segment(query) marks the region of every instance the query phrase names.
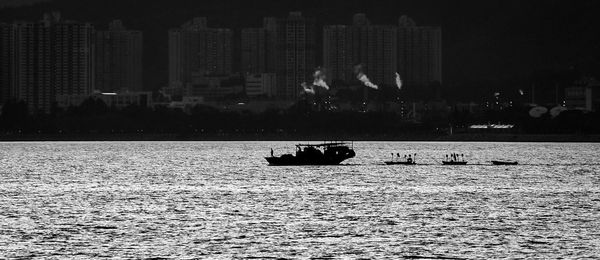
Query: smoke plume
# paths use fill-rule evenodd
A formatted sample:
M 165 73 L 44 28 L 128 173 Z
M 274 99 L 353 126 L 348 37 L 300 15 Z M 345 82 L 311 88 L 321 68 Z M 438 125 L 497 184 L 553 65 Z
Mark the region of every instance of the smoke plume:
M 402 81 L 400 77 L 400 74 L 396 72 L 395 74 L 396 76 L 395 81 L 396 79 L 396 84 L 399 90 L 401 90 L 402 86 Z
M 313 84 L 315 86 L 321 87 L 327 90 L 329 90 L 330 89 L 326 82 L 325 83 L 325 78 L 326 78 L 325 74 L 321 68 L 317 68 L 314 73 L 313 76 L 314 79 Z
M 357 75 L 357 79 L 361 81 L 366 87 L 372 88 L 377 90 L 378 88 L 378 86 L 372 83 L 366 75 L 366 74 L 362 73 L 362 72 Z
M 307 86 L 309 85 L 305 82 L 304 82 L 300 84 L 303 88 L 303 93 L 307 94 L 311 94 L 314 95 L 315 93 L 314 87 L 313 86 L 315 85 Z
M 360 81 L 367 87 L 372 88 L 377 90 L 378 88 L 378 86 L 372 83 L 367 76 L 363 71 L 363 67 L 362 64 L 358 64 L 354 66 L 354 72 L 357 76 L 355 77 Z

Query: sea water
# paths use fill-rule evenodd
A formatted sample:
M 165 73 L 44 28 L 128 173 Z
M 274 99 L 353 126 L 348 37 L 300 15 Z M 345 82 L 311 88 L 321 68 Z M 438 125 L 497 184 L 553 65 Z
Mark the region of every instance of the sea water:
M 218 259 L 241 258 L 451 258 L 470 259 L 509 258 L 599 258 L 600 251 L 600 144 L 570 143 L 357 142 L 353 143 L 357 156 L 338 166 L 300 166 L 288 167 L 268 166 L 264 156 L 269 156 L 272 147 L 276 155 L 294 151 L 294 142 L 31 142 L 27 143 L 0 143 L 0 258 L 53 258 L 58 259 L 117 258 Z M 383 165 L 383 161 L 392 159 L 392 154 L 416 154 L 417 166 Z M 463 154 L 468 166 L 444 166 L 439 163 L 449 153 Z M 517 166 L 492 166 L 490 160 L 519 160 Z

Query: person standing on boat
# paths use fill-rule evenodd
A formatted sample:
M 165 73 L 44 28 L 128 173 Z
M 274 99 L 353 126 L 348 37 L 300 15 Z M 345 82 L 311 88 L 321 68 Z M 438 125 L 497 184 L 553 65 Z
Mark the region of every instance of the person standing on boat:
M 274 157 L 274 151 L 272 147 L 270 153 L 271 151 L 271 157 Z

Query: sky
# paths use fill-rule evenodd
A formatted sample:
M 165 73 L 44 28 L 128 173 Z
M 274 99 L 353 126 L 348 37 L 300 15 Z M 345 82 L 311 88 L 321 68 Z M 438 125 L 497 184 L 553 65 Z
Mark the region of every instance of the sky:
M 0 8 L 3 7 L 16 7 L 26 5 L 30 5 L 36 3 L 46 1 L 50 1 L 48 0 L 0 0 Z

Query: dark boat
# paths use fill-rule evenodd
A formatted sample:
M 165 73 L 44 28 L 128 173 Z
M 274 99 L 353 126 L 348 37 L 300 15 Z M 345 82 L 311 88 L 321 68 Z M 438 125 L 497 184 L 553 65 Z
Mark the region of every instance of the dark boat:
M 414 165 L 417 163 L 413 161 L 408 162 L 410 161 L 385 161 L 384 163 L 387 165 Z
M 498 161 L 494 160 L 492 161 L 491 161 L 493 165 L 518 165 L 518 162 L 516 161 Z
M 467 163 L 467 161 L 443 161 L 441 162 L 445 165 L 466 165 Z
M 264 158 L 269 162 L 270 165 L 286 166 L 299 165 L 337 165 L 347 159 L 352 158 L 356 155 L 353 149 L 353 147 L 344 142 L 333 142 L 329 143 L 325 143 L 313 145 L 311 144 L 296 144 L 296 155 L 289 154 L 285 154 L 279 157 L 272 156 Z

